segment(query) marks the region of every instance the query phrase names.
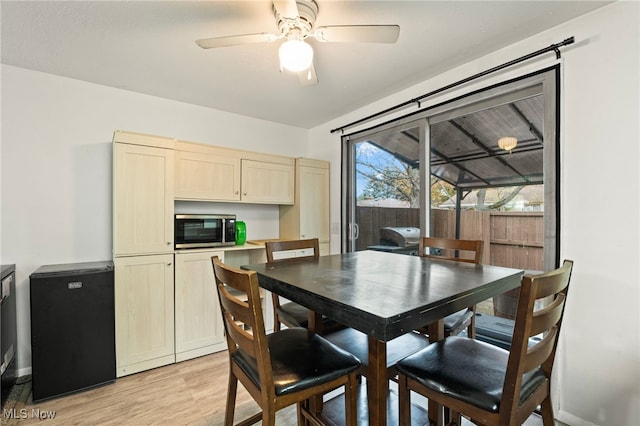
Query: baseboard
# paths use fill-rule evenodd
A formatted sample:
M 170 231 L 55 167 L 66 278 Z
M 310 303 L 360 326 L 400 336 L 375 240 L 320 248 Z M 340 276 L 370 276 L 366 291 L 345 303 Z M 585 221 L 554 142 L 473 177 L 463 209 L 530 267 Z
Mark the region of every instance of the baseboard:
M 556 416 L 556 420 L 562 423 L 567 425 L 578 426 L 600 426 L 590 422 L 586 420 L 565 411 L 559 410 Z
M 17 377 L 20 377 L 30 375 L 32 374 L 32 369 L 31 367 L 27 367 L 25 368 L 21 368 L 17 370 Z

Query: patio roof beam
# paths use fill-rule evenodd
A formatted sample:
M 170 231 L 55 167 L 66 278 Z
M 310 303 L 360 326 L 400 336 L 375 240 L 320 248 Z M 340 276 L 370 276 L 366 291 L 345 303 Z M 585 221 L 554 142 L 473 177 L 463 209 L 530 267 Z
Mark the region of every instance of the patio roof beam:
M 478 175 L 472 172 L 457 162 L 452 160 L 437 150 L 431 147 L 431 153 L 445 160 L 445 164 L 449 164 L 459 169 L 459 170 L 469 174 L 473 176 L 477 179 L 483 182 L 487 185 L 490 185 L 490 182 L 484 179 Z M 448 182 L 454 186 L 456 186 L 455 182 Z
M 462 125 L 453 120 L 448 121 L 457 129 L 466 136 L 470 138 L 473 143 L 485 151 L 490 156 L 496 157 L 496 160 L 500 162 L 503 165 L 511 170 L 526 181 L 529 182 L 528 178 L 524 175 L 518 170 L 509 163 L 499 156 L 494 155 L 493 151 L 488 148 L 486 144 L 477 139 L 474 135 L 467 131 Z
M 527 123 L 531 132 L 540 143 L 543 146 L 543 137 L 542 133 L 536 126 L 533 122 L 529 120 L 527 116 L 523 113 L 521 109 L 517 107 L 514 103 L 508 104 L 516 114 L 526 123 Z
M 465 161 L 480 160 L 485 158 L 510 155 L 510 153 L 505 151 L 499 150 L 503 152 L 482 153 L 466 154 L 453 157 L 449 157 L 449 160 L 454 162 L 461 161 Z M 512 151 L 519 153 L 523 153 L 537 151 L 541 150 L 544 148 L 538 143 L 537 139 L 529 139 L 524 141 L 520 141 L 517 148 Z M 432 162 L 432 165 L 436 164 L 438 165 L 443 164 L 447 164 L 443 161 L 436 161 L 438 160 Z

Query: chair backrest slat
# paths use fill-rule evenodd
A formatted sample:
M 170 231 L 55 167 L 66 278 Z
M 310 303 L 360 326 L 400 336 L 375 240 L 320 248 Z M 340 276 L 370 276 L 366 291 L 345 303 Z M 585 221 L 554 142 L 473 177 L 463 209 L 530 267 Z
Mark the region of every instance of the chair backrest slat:
M 546 377 L 550 381 L 564 310 L 573 264 L 571 260 L 566 260 L 561 267 L 553 271 L 535 276 L 525 275 L 521 282 L 520 292 L 516 314 L 514 330 L 503 390 L 500 413 L 509 413 L 510 418 L 503 419 L 505 423 L 521 423 L 531 413 L 524 410 L 519 410 L 520 391 L 524 374 L 538 368 L 542 370 Z M 544 307 L 538 309 L 535 302 L 548 297 L 552 298 L 551 303 Z M 541 334 L 543 338 L 531 346 L 529 343 L 529 338 Z
M 233 353 L 237 350 L 242 350 L 244 354 L 248 355 L 255 359 L 262 382 L 267 383 L 272 382 L 272 375 L 271 364 L 267 347 L 266 334 L 263 317 L 257 275 L 255 271 L 245 271 L 226 265 L 215 256 L 212 259 L 215 278 L 225 329 L 229 352 Z
M 550 304 L 538 311 L 534 312 L 531 325 L 530 336 L 535 336 L 548 330 L 556 324 L 561 318 L 563 310 L 563 306 L 565 301 L 565 294 L 559 294 L 557 298 L 549 303 Z
M 269 241 L 265 243 L 267 258 L 267 262 L 271 263 L 297 261 L 305 261 L 318 259 L 319 255 L 319 241 L 316 237 L 312 239 L 277 241 Z
M 557 327 L 553 327 L 538 343 L 528 348 L 524 360 L 522 370 L 526 372 L 533 370 L 542 364 L 550 355 L 553 350 L 557 336 Z
M 430 237 L 421 237 L 419 244 L 419 250 L 420 256 L 431 258 L 457 261 L 480 264 L 482 259 L 483 243 L 481 240 L 465 240 Z M 432 249 L 439 251 L 436 255 Z
M 256 358 L 255 346 L 253 334 L 247 330 L 248 325 L 252 322 L 248 303 L 241 301 L 230 293 L 227 289 L 223 286 L 218 288 L 219 292 L 219 298 L 222 309 L 226 332 L 237 348 L 240 348 L 253 357 Z

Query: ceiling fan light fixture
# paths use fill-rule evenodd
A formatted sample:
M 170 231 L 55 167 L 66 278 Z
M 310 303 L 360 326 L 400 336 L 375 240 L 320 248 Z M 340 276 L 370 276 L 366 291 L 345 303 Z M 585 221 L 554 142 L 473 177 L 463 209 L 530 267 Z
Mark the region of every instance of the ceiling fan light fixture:
M 498 146 L 502 149 L 510 152 L 516 147 L 518 140 L 514 137 L 503 137 L 498 140 Z
M 302 40 L 296 39 L 290 39 L 282 44 L 279 49 L 279 58 L 281 67 L 292 72 L 299 72 L 307 69 L 311 66 L 313 59 L 313 48 L 307 43 Z

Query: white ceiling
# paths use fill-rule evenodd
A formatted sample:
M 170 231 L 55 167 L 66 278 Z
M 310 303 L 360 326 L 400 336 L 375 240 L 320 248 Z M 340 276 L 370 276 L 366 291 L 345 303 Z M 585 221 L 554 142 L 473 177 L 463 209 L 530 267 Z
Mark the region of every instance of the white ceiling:
M 315 66 L 319 81 L 316 86 L 301 86 L 296 75 L 280 72 L 277 54 L 279 42 L 203 50 L 194 43 L 196 39 L 229 35 L 277 31 L 270 1 L 40 1 L 4 1 L 0 2 L 2 63 L 217 109 L 304 128 L 312 128 L 378 99 L 600 7 L 611 2 L 585 1 L 339 1 L 318 0 L 319 10 L 316 25 L 400 24 L 400 35 L 397 44 L 311 43 L 315 51 Z

